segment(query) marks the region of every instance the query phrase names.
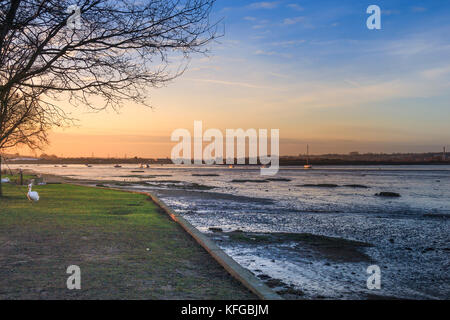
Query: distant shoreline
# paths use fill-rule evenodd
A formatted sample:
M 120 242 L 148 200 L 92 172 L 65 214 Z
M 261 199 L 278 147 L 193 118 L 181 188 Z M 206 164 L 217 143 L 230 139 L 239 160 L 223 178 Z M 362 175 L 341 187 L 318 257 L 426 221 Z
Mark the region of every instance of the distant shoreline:
M 151 165 L 169 165 L 173 164 L 171 160 L 158 160 L 160 161 L 140 159 L 139 160 L 133 159 L 101 159 L 79 158 L 67 158 L 65 159 L 58 159 L 52 160 L 48 159 L 32 160 L 20 160 L 14 161 L 10 160 L 6 160 L 6 164 L 35 164 L 58 165 L 62 165 L 75 164 L 84 165 L 88 164 L 93 165 L 104 165 L 127 164 L 134 164 L 139 165 L 143 163 Z M 450 160 L 444 161 L 440 160 L 420 161 L 374 161 L 352 160 L 322 159 L 309 160 L 309 163 L 313 166 L 326 166 L 330 165 L 339 166 L 349 166 L 347 165 L 358 166 L 395 165 L 450 165 Z M 306 164 L 306 160 L 294 160 L 280 159 L 280 166 L 303 166 Z M 237 164 L 234 166 L 256 166 L 252 164 Z M 227 166 L 226 164 L 216 166 Z

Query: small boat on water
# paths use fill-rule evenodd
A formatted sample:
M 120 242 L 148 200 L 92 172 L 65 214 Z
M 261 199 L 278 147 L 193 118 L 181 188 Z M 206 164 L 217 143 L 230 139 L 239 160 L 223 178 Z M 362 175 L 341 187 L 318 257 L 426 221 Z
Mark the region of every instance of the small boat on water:
M 122 166 L 118 164 L 114 165 L 114 168 L 121 168 Z
M 309 164 L 309 145 L 307 145 L 306 163 L 304 166 L 305 169 L 311 169 L 312 167 L 313 166 Z
M 85 164 L 86 167 L 92 167 L 92 165 L 90 164 Z

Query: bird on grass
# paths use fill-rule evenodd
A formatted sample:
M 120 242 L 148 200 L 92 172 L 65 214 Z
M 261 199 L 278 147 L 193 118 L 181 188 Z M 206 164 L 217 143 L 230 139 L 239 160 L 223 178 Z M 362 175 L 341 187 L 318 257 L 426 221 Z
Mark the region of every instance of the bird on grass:
M 30 201 L 34 201 L 35 202 L 39 201 L 39 196 L 38 192 L 34 191 L 32 191 L 32 184 L 31 182 L 28 186 L 28 190 L 27 197 Z

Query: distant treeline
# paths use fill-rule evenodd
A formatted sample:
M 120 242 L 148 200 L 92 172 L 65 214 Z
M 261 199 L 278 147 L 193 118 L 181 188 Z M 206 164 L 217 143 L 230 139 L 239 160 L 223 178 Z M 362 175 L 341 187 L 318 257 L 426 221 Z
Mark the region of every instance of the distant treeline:
M 310 159 L 308 164 L 315 165 L 378 165 L 450 165 L 450 161 L 436 160 L 410 160 L 401 160 L 403 161 L 395 160 L 356 160 L 334 159 Z M 306 164 L 306 160 L 292 159 L 280 159 L 280 166 L 302 166 Z
M 121 159 L 117 158 L 111 159 L 113 158 L 51 158 L 53 159 L 46 158 L 48 159 L 28 160 L 5 160 L 10 164 L 52 164 L 56 165 L 71 164 L 93 164 L 91 165 L 100 164 L 162 164 L 170 164 L 172 163 L 171 159 L 145 159 L 125 158 Z

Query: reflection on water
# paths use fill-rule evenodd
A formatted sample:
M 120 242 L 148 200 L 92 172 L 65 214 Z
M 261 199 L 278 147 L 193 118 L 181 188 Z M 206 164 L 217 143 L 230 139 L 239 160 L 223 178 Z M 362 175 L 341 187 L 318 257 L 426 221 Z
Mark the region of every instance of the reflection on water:
M 155 192 L 172 207 L 184 216 L 200 230 L 211 234 L 221 247 L 237 261 L 258 275 L 279 279 L 302 291 L 305 298 L 364 298 L 368 294 L 412 298 L 450 298 L 449 266 L 450 166 L 414 166 L 320 167 L 310 170 L 289 167 L 281 169 L 277 176 L 271 178 L 259 176 L 259 167 L 209 167 L 153 166 L 148 169 L 140 169 L 135 165 L 121 165 L 123 167 L 70 165 L 64 168 L 47 165 L 31 166 L 27 167 L 40 172 L 58 174 L 76 178 L 117 181 L 121 187 Z M 304 233 L 361 241 L 372 245 L 361 250 L 370 257 L 370 261 L 347 261 L 343 259 L 335 259 L 307 250 L 299 250 L 302 244 L 290 241 L 260 244 L 236 242 L 227 240 L 226 234 L 215 235 L 208 231 L 210 227 L 220 228 L 226 231 L 238 230 L 271 233 L 275 232 Z M 378 264 L 382 270 L 382 290 L 370 292 L 366 287 L 366 267 L 371 264 Z M 374 194 L 385 191 L 400 193 L 400 198 L 378 197 Z

